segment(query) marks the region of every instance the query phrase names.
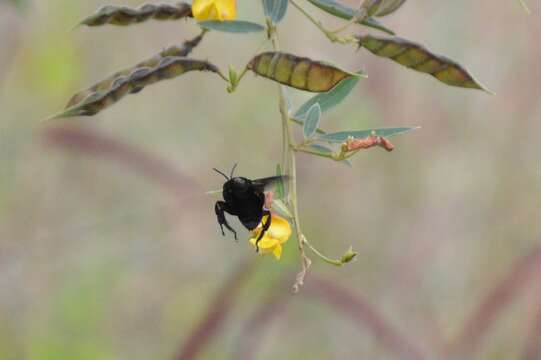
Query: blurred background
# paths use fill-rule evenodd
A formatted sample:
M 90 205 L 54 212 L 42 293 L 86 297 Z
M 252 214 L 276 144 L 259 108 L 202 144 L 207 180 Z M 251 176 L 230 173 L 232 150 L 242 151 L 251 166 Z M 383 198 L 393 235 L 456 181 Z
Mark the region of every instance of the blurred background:
M 447 87 L 432 79 L 348 46 L 333 45 L 291 6 L 280 32 L 283 50 L 332 62 L 351 70 L 363 68 L 370 74 L 343 104 L 326 115 L 321 126 L 332 131 L 418 124 L 421 130 L 392 139 L 397 148 L 392 154 L 376 148 L 356 155 L 352 167 L 300 154 L 298 164 L 300 215 L 307 238 L 327 254 L 338 257 L 351 245 L 360 253 L 356 262 L 339 269 L 315 260 L 300 295 L 290 293 L 299 264 L 295 238 L 287 243 L 282 261 L 256 256 L 243 229 L 238 243 L 221 236 L 213 210 L 214 199 L 204 192 L 221 188 L 223 181 L 211 168 L 229 169 L 238 162 L 238 174 L 251 178 L 269 176 L 281 158 L 281 134 L 275 84 L 248 74 L 235 94 L 227 94 L 224 81 L 210 74 L 193 73 L 151 87 L 92 118 L 77 118 L 43 124 L 40 120 L 60 111 L 72 94 L 163 49 L 199 34 L 192 21 L 149 23 L 131 27 L 71 28 L 106 2 L 99 0 L 74 1 L 66 0 L 28 1 L 20 6 L 5 0 L 0 6 L 0 359 L 275 359 L 399 359 L 404 358 L 541 359 L 541 169 L 539 162 L 541 48 L 538 43 L 540 5 L 532 0 L 530 17 L 515 1 L 411 1 L 383 21 L 401 36 L 420 43 L 463 64 L 496 95 Z M 210 33 L 192 55 L 226 68 L 230 64 L 240 69 L 260 46 L 263 36 Z M 263 22 L 260 1 L 239 1 L 239 18 Z M 306 3 L 306 8 L 332 29 L 342 23 Z M 289 91 L 294 105 L 300 105 L 311 94 Z M 139 6 L 140 0 L 123 0 L 123 4 Z

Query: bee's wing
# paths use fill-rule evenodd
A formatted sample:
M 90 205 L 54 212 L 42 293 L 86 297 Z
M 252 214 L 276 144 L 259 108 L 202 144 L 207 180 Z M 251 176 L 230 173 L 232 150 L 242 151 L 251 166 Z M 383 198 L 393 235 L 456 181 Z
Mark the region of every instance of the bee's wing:
M 270 177 L 252 180 L 252 182 L 253 186 L 262 191 L 272 191 L 277 185 L 281 183 L 285 183 L 289 178 L 288 176 L 272 176 L 274 177 Z

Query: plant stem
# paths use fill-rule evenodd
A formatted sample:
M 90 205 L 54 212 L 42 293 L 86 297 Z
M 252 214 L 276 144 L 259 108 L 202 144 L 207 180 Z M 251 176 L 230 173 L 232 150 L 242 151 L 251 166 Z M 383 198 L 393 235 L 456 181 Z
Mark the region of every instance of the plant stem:
M 316 150 L 312 150 L 312 149 L 300 146 L 299 146 L 295 148 L 295 151 L 300 152 L 307 153 L 313 155 L 322 157 L 334 160 L 335 161 L 341 161 L 346 160 L 352 157 L 357 154 L 360 150 L 360 149 L 352 151 L 353 152 L 343 153 L 344 152 L 336 153 L 326 153 L 320 152 Z
M 324 27 L 321 22 L 312 17 L 309 13 L 294 0 L 289 0 L 290 3 L 295 7 L 309 20 L 332 42 L 343 44 L 347 44 L 356 42 L 356 39 L 352 37 L 342 37 L 338 36 L 335 32 L 329 30 Z
M 337 29 L 331 32 L 334 34 L 336 34 L 346 30 L 348 28 L 359 21 L 363 21 L 367 19 L 368 17 L 368 9 L 365 7 L 361 5 L 355 16 L 354 16 L 344 25 Z
M 303 126 L 304 126 L 304 122 L 293 117 L 290 117 L 290 119 L 288 119 L 298 125 Z M 325 134 L 327 133 L 323 130 L 319 128 L 317 128 L 316 131 L 316 133 L 321 134 Z
M 324 261 L 332 265 L 337 266 L 342 266 L 345 264 L 340 260 L 336 259 L 332 259 L 326 256 L 322 253 L 309 242 L 305 239 L 304 243 L 319 257 Z
M 295 145 L 291 129 L 289 125 L 289 121 L 290 117 L 285 94 L 285 89 L 283 85 L 279 85 L 279 108 L 282 122 L 283 148 L 283 157 L 282 161 L 284 170 L 286 169 L 289 176 L 288 197 L 288 204 L 293 215 L 293 220 L 298 242 L 299 253 L 301 258 L 301 270 L 297 275 L 295 284 L 293 286 L 293 291 L 296 293 L 303 284 L 305 276 L 311 264 L 311 260 L 307 257 L 304 246 L 306 242 L 305 237 L 302 232 L 299 218 L 296 179 L 296 170 Z M 269 33 L 271 37 L 273 47 L 275 51 L 279 51 L 280 48 L 275 26 L 269 26 Z
M 282 123 L 282 167 L 289 176 L 287 204 L 292 215 L 292 219 L 295 229 L 298 242 L 298 247 L 301 260 L 301 269 L 297 275 L 293 290 L 296 294 L 304 283 L 304 279 L 311 264 L 310 258 L 306 254 L 305 245 L 324 261 L 335 266 L 341 266 L 350 261 L 335 260 L 328 257 L 323 254 L 316 248 L 308 242 L 301 229 L 298 207 L 297 186 L 296 153 L 299 151 L 310 152 L 295 143 L 290 123 L 290 121 L 301 123 L 299 121 L 290 117 L 285 86 L 279 84 L 279 107 Z M 268 20 L 267 25 L 268 35 L 272 43 L 273 49 L 279 53 L 280 49 L 276 26 Z M 333 154 L 329 156 L 332 160 L 343 160 L 348 157 L 342 154 Z M 292 0 L 289 1 L 317 24 L 309 15 Z M 331 36 L 336 37 L 321 26 L 320 29 Z

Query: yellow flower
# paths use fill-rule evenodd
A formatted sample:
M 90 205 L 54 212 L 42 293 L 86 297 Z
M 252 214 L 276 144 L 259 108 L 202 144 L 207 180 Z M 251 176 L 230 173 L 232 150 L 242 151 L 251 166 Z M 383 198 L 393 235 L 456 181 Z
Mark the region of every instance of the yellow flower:
M 192 12 L 195 19 L 199 21 L 212 20 L 224 21 L 225 20 L 234 20 L 236 17 L 236 0 L 193 0 L 192 7 Z
M 289 222 L 285 219 L 275 214 L 272 214 L 271 219 L 271 226 L 265 233 L 263 237 L 258 243 L 259 249 L 259 253 L 262 255 L 272 253 L 278 261 L 280 260 L 282 252 L 282 245 L 290 238 L 292 231 Z M 268 216 L 264 216 L 258 227 L 251 232 L 252 236 L 249 241 L 255 247 L 258 236 L 262 230 L 262 224 L 267 221 Z

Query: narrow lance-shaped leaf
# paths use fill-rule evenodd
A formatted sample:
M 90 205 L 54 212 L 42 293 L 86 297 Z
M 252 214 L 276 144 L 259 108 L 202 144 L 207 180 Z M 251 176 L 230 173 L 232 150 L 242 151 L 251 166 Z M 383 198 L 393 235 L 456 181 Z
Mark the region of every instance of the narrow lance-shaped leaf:
M 431 75 L 440 81 L 451 86 L 484 90 L 488 92 L 464 67 L 452 60 L 444 56 L 434 54 L 421 45 L 398 37 L 388 38 L 383 38 L 369 35 L 359 36 L 359 45 L 365 48 L 377 56 L 387 58 L 399 64 L 414 70 Z
M 386 128 L 374 129 L 351 131 L 344 131 L 326 134 L 318 136 L 317 140 L 332 143 L 342 143 L 348 140 L 348 138 L 361 139 L 365 138 L 372 135 L 375 136 L 388 137 L 409 132 L 413 130 L 418 129 L 418 127 L 398 127 L 396 128 Z
M 313 137 L 319 125 L 321 118 L 322 113 L 320 105 L 316 102 L 309 110 L 307 114 L 306 119 L 304 123 L 303 131 L 305 139 L 309 139 Z
M 328 92 L 315 95 L 306 102 L 297 110 L 293 116 L 293 118 L 303 121 L 308 111 L 314 104 L 318 103 L 320 106 L 323 113 L 336 106 L 342 102 L 351 92 L 355 87 L 363 74 L 360 70 L 357 77 L 351 77 L 342 81 Z
M 85 91 L 81 93 L 89 95 L 83 97 L 77 93 L 68 104 L 68 108 L 62 113 L 53 118 L 58 118 L 78 116 L 92 116 L 121 100 L 127 94 L 141 91 L 145 87 L 160 81 L 177 77 L 194 70 L 203 71 L 211 71 L 219 74 L 219 70 L 213 65 L 205 61 L 189 59 L 183 57 L 171 56 L 167 56 L 162 58 L 154 67 L 136 67 L 129 74 L 107 79 L 98 85 L 96 90 L 91 92 Z
M 276 185 L 276 189 L 275 196 L 279 199 L 281 199 L 285 197 L 285 188 L 284 183 L 283 181 L 279 181 Z M 284 175 L 280 164 L 277 164 L 276 169 L 276 176 L 280 176 Z
M 94 14 L 83 20 L 79 25 L 85 25 L 93 27 L 107 24 L 120 26 L 124 26 L 141 23 L 150 19 L 159 20 L 175 20 L 193 16 L 190 3 L 180 2 L 176 4 L 147 4 L 143 5 L 138 8 L 131 8 L 123 6 L 117 6 L 109 5 L 102 7 Z
M 352 8 L 346 6 L 334 0 L 307 0 L 315 6 L 328 13 L 335 16 L 343 19 L 348 20 L 352 19 L 356 14 L 356 10 Z M 358 21 L 359 24 L 376 29 L 389 34 L 390 35 L 394 35 L 395 33 L 374 19 L 373 18 L 363 19 Z
M 383 0 L 377 11 L 375 15 L 379 17 L 382 17 L 390 14 L 394 12 L 400 8 L 406 1 L 407 0 Z
M 287 11 L 289 0 L 262 0 L 265 15 L 273 21 L 276 24 L 280 22 L 284 17 Z
M 202 28 L 207 29 L 224 32 L 233 33 L 248 33 L 261 32 L 266 29 L 261 25 L 256 23 L 245 21 L 239 21 L 235 20 L 223 21 L 210 20 L 208 21 L 203 21 L 198 23 Z
M 308 58 L 300 57 L 290 54 L 275 52 L 267 52 L 258 55 L 252 59 L 248 65 L 248 68 L 257 74 L 285 85 L 312 92 L 325 92 L 330 90 L 342 81 L 358 74 L 351 73 L 326 63 L 312 60 Z
M 199 45 L 203 38 L 205 33 L 204 32 L 190 40 L 185 41 L 182 46 L 172 46 L 165 49 L 156 55 L 129 68 L 118 71 L 104 80 L 100 81 L 89 88 L 74 95 L 67 104 L 67 108 L 79 103 L 90 95 L 99 91 L 106 91 L 110 89 L 115 80 L 121 77 L 129 75 L 139 68 L 153 68 L 157 66 L 164 57 L 184 57 L 189 55 L 195 47 Z M 134 88 L 129 92 L 136 93 L 143 88 Z

